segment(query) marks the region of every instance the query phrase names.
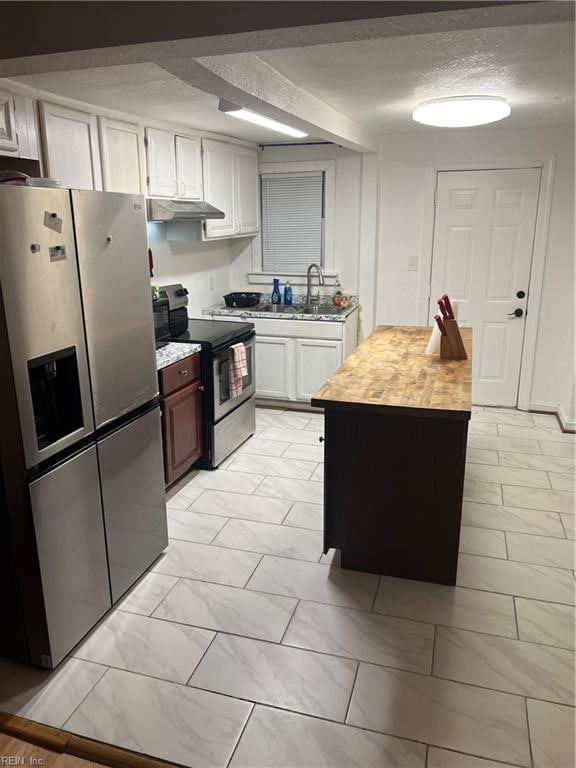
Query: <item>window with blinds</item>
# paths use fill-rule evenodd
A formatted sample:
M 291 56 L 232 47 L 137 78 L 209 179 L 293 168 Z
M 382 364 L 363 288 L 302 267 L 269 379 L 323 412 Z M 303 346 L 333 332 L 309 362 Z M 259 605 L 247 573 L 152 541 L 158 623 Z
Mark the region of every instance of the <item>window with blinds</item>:
M 262 213 L 261 220 L 262 266 L 263 272 L 279 274 L 305 273 L 311 263 L 323 264 L 324 220 L 324 171 L 311 171 L 305 172 L 268 173 L 261 174 L 261 189 Z

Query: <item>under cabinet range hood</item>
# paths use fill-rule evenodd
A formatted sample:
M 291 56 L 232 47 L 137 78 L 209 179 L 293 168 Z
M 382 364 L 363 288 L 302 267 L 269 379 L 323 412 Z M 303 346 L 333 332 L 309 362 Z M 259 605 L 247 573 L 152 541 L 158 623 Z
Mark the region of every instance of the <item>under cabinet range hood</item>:
M 147 201 L 147 215 L 148 221 L 154 222 L 179 221 L 198 221 L 206 219 L 224 219 L 225 213 L 204 201 L 188 201 L 171 199 L 155 198 L 149 198 Z

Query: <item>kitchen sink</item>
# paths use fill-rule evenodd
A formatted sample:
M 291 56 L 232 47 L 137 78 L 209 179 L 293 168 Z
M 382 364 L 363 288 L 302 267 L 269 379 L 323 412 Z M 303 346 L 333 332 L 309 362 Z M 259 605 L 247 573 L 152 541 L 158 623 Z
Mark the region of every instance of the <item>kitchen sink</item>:
M 345 308 L 336 307 L 328 305 L 284 305 L 263 304 L 250 308 L 254 311 L 285 314 L 332 315 L 339 315 L 345 312 Z

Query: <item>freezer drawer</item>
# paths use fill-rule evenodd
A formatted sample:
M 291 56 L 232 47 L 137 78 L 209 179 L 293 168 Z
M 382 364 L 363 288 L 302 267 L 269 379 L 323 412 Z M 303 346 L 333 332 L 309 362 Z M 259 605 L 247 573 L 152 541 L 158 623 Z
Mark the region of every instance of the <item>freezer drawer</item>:
M 100 427 L 148 402 L 158 394 L 153 317 L 147 251 L 147 239 L 143 196 L 136 195 L 76 190 L 71 192 L 76 234 L 79 267 L 96 426 Z
M 46 615 L 50 648 L 41 658 L 31 658 L 33 663 L 48 667 L 56 666 L 95 624 L 111 606 L 111 602 L 96 450 L 93 446 L 49 472 L 30 484 L 30 493 Z
M 168 544 L 166 514 L 161 430 L 159 409 L 155 408 L 98 442 L 101 481 L 113 603 L 117 601 L 123 594 L 157 558 Z

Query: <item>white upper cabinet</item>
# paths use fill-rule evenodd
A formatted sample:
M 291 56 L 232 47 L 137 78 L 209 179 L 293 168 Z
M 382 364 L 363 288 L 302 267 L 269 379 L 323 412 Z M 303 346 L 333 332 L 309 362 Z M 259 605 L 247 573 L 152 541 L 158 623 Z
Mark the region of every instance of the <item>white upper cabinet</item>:
M 15 128 L 18 142 L 19 156 L 23 158 L 38 160 L 40 156 L 35 104 L 32 98 L 14 94 L 14 106 Z
M 14 113 L 14 103 L 12 94 L 6 91 L 0 91 L 0 151 L 4 154 L 17 154 L 18 150 L 18 145 L 16 135 Z
M 177 190 L 177 196 L 182 199 L 199 200 L 203 199 L 202 167 L 201 152 L 201 139 L 187 137 L 176 135 L 175 139 Z
M 100 157 L 98 141 L 97 119 L 94 115 L 47 103 L 40 103 L 40 112 L 43 129 L 45 148 L 45 163 L 48 176 L 60 179 L 64 187 L 101 190 L 102 184 Z
M 233 146 L 223 142 L 208 140 L 203 140 L 204 193 L 206 202 L 225 212 L 225 219 L 211 219 L 205 221 L 205 234 L 206 238 L 230 237 L 238 233 L 235 203 L 236 194 L 235 189 L 235 155 Z
M 245 148 L 237 147 L 233 150 L 235 154 L 236 188 L 236 211 L 239 234 L 250 234 L 259 232 L 259 200 L 258 177 L 258 162 L 257 151 Z
M 176 166 L 174 133 L 158 129 L 146 128 L 147 146 L 148 182 L 148 194 L 152 197 L 175 197 L 177 193 Z
M 102 157 L 103 187 L 106 191 L 139 194 L 144 192 L 144 179 L 143 136 L 142 128 L 138 125 L 101 117 L 99 121 L 100 129 L 100 142 Z

